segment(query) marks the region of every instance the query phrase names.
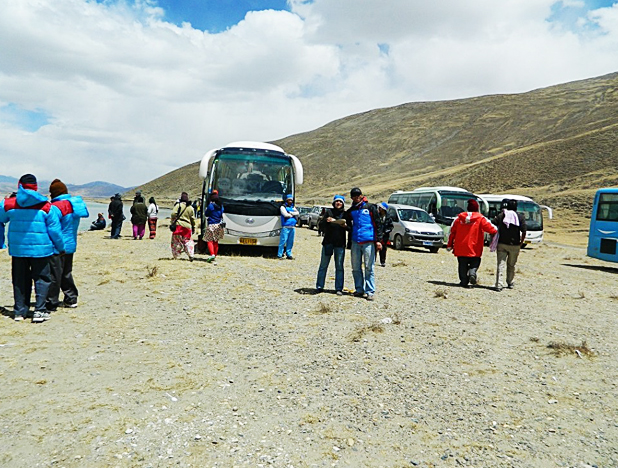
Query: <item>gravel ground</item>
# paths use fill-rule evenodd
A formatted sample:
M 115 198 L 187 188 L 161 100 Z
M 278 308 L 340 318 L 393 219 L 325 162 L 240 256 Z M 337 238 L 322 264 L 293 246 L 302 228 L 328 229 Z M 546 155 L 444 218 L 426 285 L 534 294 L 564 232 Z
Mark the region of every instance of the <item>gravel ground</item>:
M 13 323 L 9 256 L 0 251 L 0 342 L 2 389 L 0 396 L 0 465 L 8 467 L 330 467 L 470 466 L 475 467 L 618 467 L 618 267 L 587 258 L 583 248 L 549 243 L 522 251 L 514 290 L 493 291 L 495 255 L 486 250 L 480 272 L 481 285 L 469 290 L 457 287 L 456 258 L 444 251 L 434 255 L 422 250 L 389 251 L 386 268 L 376 268 L 378 293 L 373 303 L 347 295 L 313 294 L 321 241 L 314 231 L 298 229 L 294 262 L 233 253 L 219 257 L 217 265 L 171 259 L 168 230 L 162 226 L 155 241 L 110 240 L 106 231 L 80 234 L 74 269 L 80 293 L 79 308 L 59 310 L 46 324 Z M 347 252 L 346 288 L 353 287 Z M 334 286 L 334 271 L 328 271 L 327 288 Z

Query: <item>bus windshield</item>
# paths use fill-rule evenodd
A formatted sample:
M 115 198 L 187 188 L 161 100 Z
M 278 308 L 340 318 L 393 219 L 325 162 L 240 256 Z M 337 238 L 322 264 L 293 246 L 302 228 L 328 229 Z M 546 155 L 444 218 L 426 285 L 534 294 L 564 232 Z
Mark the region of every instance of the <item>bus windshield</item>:
M 398 209 L 397 213 L 401 221 L 417 222 L 430 223 L 436 223 L 425 211 L 410 209 Z
M 214 161 L 211 179 L 211 190 L 218 190 L 220 197 L 225 201 L 239 201 L 245 203 L 257 202 L 259 203 L 282 202 L 285 194 L 293 192 L 293 173 L 291 160 L 284 156 L 257 154 L 253 152 L 246 154 L 239 152 L 225 152 L 217 156 Z
M 526 225 L 527 230 L 532 231 L 538 231 L 543 230 L 543 220 L 540 206 L 534 202 L 522 201 L 518 201 L 517 212 L 523 214 L 525 219 Z
M 452 221 L 459 214 L 466 211 L 467 207 L 467 203 L 469 199 L 476 199 L 479 203 L 482 212 L 484 206 L 475 195 L 463 192 L 451 192 L 445 193 L 441 192 L 441 205 L 438 211 L 438 217 L 448 219 Z

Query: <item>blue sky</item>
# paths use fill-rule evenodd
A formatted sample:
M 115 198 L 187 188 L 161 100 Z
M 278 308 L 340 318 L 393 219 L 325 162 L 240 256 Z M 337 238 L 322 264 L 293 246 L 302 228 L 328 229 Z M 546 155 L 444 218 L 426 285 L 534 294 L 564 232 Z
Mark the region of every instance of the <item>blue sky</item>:
M 379 0 L 218 0 L 38 0 L 34 2 L 0 2 L 0 165 L 3 175 L 18 177 L 27 171 L 49 180 L 58 177 L 75 184 L 99 180 L 126 186 L 138 185 L 199 159 L 208 150 L 236 140 L 270 141 L 313 129 L 352 114 L 414 101 L 448 100 L 491 94 L 516 93 L 618 71 L 618 3 L 608 0 Z

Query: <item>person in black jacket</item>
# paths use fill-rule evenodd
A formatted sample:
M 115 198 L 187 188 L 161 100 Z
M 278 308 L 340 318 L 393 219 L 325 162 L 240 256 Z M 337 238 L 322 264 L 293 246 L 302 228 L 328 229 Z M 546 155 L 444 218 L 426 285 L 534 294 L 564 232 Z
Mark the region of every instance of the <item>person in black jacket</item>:
M 525 219 L 522 213 L 516 213 L 517 205 L 517 201 L 512 199 L 503 200 L 504 209 L 494 218 L 493 223 L 498 229 L 498 242 L 496 251 L 497 255 L 497 267 L 495 289 L 500 292 L 504 287 L 505 270 L 506 268 L 506 286 L 511 290 L 514 286 L 515 266 L 517 262 L 521 247 L 524 243 L 527 230 Z
M 389 239 L 391 233 L 393 229 L 393 221 L 391 217 L 387 213 L 388 208 L 388 204 L 385 202 L 383 202 L 378 205 L 378 210 L 379 216 L 378 221 L 382 227 L 382 241 L 381 239 L 382 248 L 379 252 L 380 264 L 381 268 L 386 266 L 386 258 L 387 246 Z
M 123 221 L 125 218 L 123 212 L 123 205 L 120 193 L 116 193 L 112 198 L 108 208 L 108 214 L 111 220 L 111 239 L 119 239 L 121 231 Z
M 335 195 L 332 203 L 333 208 L 326 209 L 324 214 L 319 221 L 319 229 L 323 234 L 321 261 L 318 271 L 316 283 L 316 290 L 318 293 L 323 291 L 327 272 L 331 257 L 334 255 L 335 259 L 335 287 L 337 295 L 343 295 L 344 275 L 344 265 L 346 241 L 346 221 L 344 217 L 344 197 L 340 195 Z
M 90 226 L 89 230 L 92 231 L 97 230 L 101 230 L 105 229 L 106 225 L 106 222 L 103 213 L 98 213 L 98 215 L 97 220 L 93 221 Z

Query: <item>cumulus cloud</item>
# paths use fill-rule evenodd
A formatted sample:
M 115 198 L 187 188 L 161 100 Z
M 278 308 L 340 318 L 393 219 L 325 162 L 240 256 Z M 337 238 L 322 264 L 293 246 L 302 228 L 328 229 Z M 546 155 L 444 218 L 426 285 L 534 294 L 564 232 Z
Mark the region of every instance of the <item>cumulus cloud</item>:
M 311 129 L 351 113 L 418 100 L 458 98 L 490 93 L 516 92 L 615 71 L 618 63 L 618 4 L 592 11 L 583 9 L 576 29 L 549 19 L 558 2 L 551 0 L 437 0 L 430 2 L 403 0 L 289 0 L 290 11 L 250 11 L 240 23 L 218 34 L 192 28 L 188 22 L 180 26 L 164 22 L 164 13 L 155 0 L 93 2 L 86 0 L 27 0 L 3 3 L 0 12 L 0 174 L 17 176 L 30 171 L 42 178 L 60 177 L 74 183 L 102 180 L 127 185 L 140 184 L 199 158 L 206 150 L 233 140 L 271 140 Z M 562 1 L 563 8 L 582 8 L 577 1 Z

